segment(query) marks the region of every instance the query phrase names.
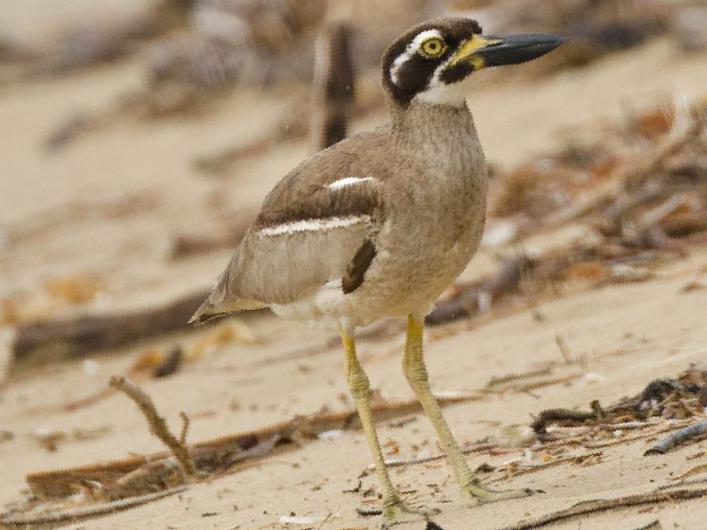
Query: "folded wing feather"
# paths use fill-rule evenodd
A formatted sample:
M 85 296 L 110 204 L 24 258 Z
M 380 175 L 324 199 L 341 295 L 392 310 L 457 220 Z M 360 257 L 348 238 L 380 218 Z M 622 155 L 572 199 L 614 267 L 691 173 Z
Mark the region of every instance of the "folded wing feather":
M 278 184 L 267 197 L 257 219 L 237 248 L 230 262 L 207 301 L 199 309 L 191 320 L 198 323 L 223 314 L 239 310 L 260 308 L 272 304 L 288 304 L 311 294 L 327 282 L 342 278 L 357 252 L 378 230 L 383 218 L 383 197 L 380 180 L 370 175 L 350 180 L 350 185 L 330 185 L 340 179 L 342 167 L 328 168 L 325 157 L 312 167 L 311 163 L 296 169 Z M 306 175 L 306 170 L 315 171 Z

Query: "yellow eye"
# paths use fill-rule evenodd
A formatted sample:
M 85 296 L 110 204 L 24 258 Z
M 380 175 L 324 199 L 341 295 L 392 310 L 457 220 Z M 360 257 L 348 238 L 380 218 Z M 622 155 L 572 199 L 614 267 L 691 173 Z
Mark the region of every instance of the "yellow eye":
M 446 50 L 446 46 L 443 40 L 437 37 L 433 37 L 424 41 L 421 45 L 420 49 L 425 56 L 432 57 L 439 57 Z

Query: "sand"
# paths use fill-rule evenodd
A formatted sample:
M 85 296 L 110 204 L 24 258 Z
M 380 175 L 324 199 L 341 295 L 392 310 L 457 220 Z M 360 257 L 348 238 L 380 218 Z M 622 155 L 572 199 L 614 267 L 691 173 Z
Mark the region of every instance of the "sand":
M 80 310 L 108 309 L 161 300 L 208 283 L 225 264 L 229 251 L 176 263 L 165 259 L 171 234 L 208 232 L 218 221 L 206 202 L 211 194 L 220 193 L 237 209 L 253 208 L 272 185 L 308 151 L 304 141 L 286 144 L 241 164 L 226 181 L 212 181 L 194 171 L 192 158 L 248 139 L 273 127 L 282 104 L 276 95 L 244 89 L 218 104 L 218 110 L 196 118 L 177 118 L 154 122 L 125 120 L 50 156 L 39 149 L 43 137 L 63 118 L 80 108 L 101 108 L 141 82 L 142 62 L 138 56 L 116 64 L 60 78 L 4 86 L 0 92 L 0 119 L 5 133 L 0 148 L 0 226 L 5 233 L 55 214 L 60 220 L 0 255 L 2 297 L 22 291 L 31 297 L 49 280 L 77 274 L 99 277 L 103 295 Z M 531 370 L 562 359 L 554 338 L 562 334 L 572 354 L 584 362 L 555 368 L 558 375 L 580 374 L 576 380 L 523 393 L 513 393 L 446 408 L 446 415 L 462 443 L 501 433 L 509 425 L 528 425 L 532 415 L 548 407 L 586 407 L 593 398 L 608 403 L 640 391 L 652 378 L 677 375 L 691 363 L 707 360 L 707 288 L 682 293 L 682 287 L 696 280 L 707 284 L 707 251 L 695 251 L 688 257 L 663 266 L 649 282 L 609 286 L 567 296 L 541 305 L 542 323 L 527 309 L 471 329 L 457 327 L 448 334 L 431 331 L 426 348 L 434 390 L 478 390 L 492 377 Z M 377 528 L 379 520 L 359 517 L 354 510 L 366 500 L 359 494 L 345 493 L 371 461 L 362 435 L 346 431 L 339 436 L 318 440 L 239 472 L 190 487 L 186 493 L 139 508 L 78 524 L 75 529 L 193 529 L 319 528 L 332 530 Z M 258 339 L 255 343 L 236 341 L 189 364 L 174 377 L 142 383 L 175 430 L 182 410 L 193 418 L 189 439 L 195 441 L 262 426 L 327 407 L 337 411 L 347 406 L 341 354 L 337 348 L 302 359 L 287 359 L 286 352 L 328 339 L 315 330 L 265 315 L 245 321 Z M 532 82 L 485 88 L 468 96 L 490 162 L 506 168 L 553 146 L 558 137 L 586 126 L 620 118 L 628 101 L 639 108 L 675 94 L 696 94 L 707 85 L 707 53 L 685 56 L 668 40 L 663 40 L 602 60 L 585 70 L 566 72 Z M 136 355 L 152 347 L 167 347 L 181 338 L 170 337 L 94 357 L 91 371 L 81 361 L 62 363 L 13 377 L 0 389 L 0 429 L 12 432 L 14 439 L 0 443 L 0 504 L 20 499 L 26 473 L 92 463 L 161 449 L 132 404 L 118 394 L 72 413 L 57 412 L 56 406 L 104 389 L 110 374 L 123 373 Z M 442 510 L 435 520 L 444 529 L 495 529 L 588 499 L 614 497 L 652 490 L 701 461 L 707 441 L 660 456 L 643 457 L 650 439 L 604 448 L 599 462 L 591 465 L 564 464 L 499 483 L 498 487 L 543 489 L 544 495 L 474 508 L 460 499 L 444 462 L 394 469 L 392 477 L 415 503 Z M 650 508 L 631 508 L 556 525 L 557 529 L 634 529 L 659 518 L 664 528 L 707 529 L 707 503 L 699 500 Z M 400 370 L 402 336 L 361 344 L 360 351 L 374 387 L 386 398 L 403 399 L 411 397 Z M 393 456 L 405 458 L 438 451 L 432 429 L 422 415 L 402 426 L 380 425 L 380 437 Z M 72 205 L 98 204 L 141 192 L 151 194 L 152 204 L 129 215 L 103 218 L 90 213 L 64 217 Z M 47 452 L 29 435 L 38 429 L 95 429 L 106 426 L 108 432 L 94 439 L 61 443 L 55 452 Z M 464 275 L 470 279 L 488 270 L 492 251 L 483 250 Z M 285 526 L 277 522 L 291 513 L 327 522 Z M 483 463 L 500 464 L 514 455 L 468 457 L 473 468 Z M 362 478 L 363 490 L 378 487 L 372 475 Z M 355 124 L 360 130 L 384 119 L 383 115 Z M 423 522 L 403 527 L 423 530 Z

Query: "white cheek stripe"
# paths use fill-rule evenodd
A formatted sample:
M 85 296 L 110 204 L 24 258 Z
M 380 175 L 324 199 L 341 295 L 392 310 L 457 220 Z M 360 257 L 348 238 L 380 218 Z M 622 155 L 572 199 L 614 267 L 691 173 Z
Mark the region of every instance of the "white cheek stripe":
M 408 60 L 414 55 L 415 55 L 423 42 L 428 39 L 433 37 L 442 38 L 441 33 L 436 29 L 429 29 L 418 34 L 410 43 L 406 48 L 406 50 L 395 59 L 391 67 L 390 72 L 391 79 L 394 84 L 398 85 L 399 80 L 398 75 L 398 71 L 402 64 Z
M 328 188 L 332 190 L 338 190 L 346 187 L 364 183 L 373 180 L 373 177 L 345 177 L 347 178 L 340 179 L 329 184 Z
M 396 85 L 399 85 L 399 81 L 398 72 L 400 68 L 412 55 L 407 49 L 406 51 L 397 57 L 394 61 L 391 67 L 390 72 L 392 82 Z
M 323 219 L 307 219 L 264 228 L 259 231 L 259 234 L 263 236 L 275 236 L 303 232 L 324 231 L 352 226 L 368 220 L 369 216 L 350 216 L 346 217 L 334 217 Z

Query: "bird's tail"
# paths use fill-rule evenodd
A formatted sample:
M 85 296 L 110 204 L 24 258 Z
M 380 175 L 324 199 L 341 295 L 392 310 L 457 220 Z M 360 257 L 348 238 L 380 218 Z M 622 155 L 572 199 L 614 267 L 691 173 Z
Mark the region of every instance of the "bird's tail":
M 219 319 L 240 311 L 254 310 L 261 309 L 268 306 L 260 301 L 239 299 L 226 301 L 214 302 L 215 292 L 208 297 L 196 311 L 189 320 L 189 324 L 194 325 L 202 325 L 212 320 Z

